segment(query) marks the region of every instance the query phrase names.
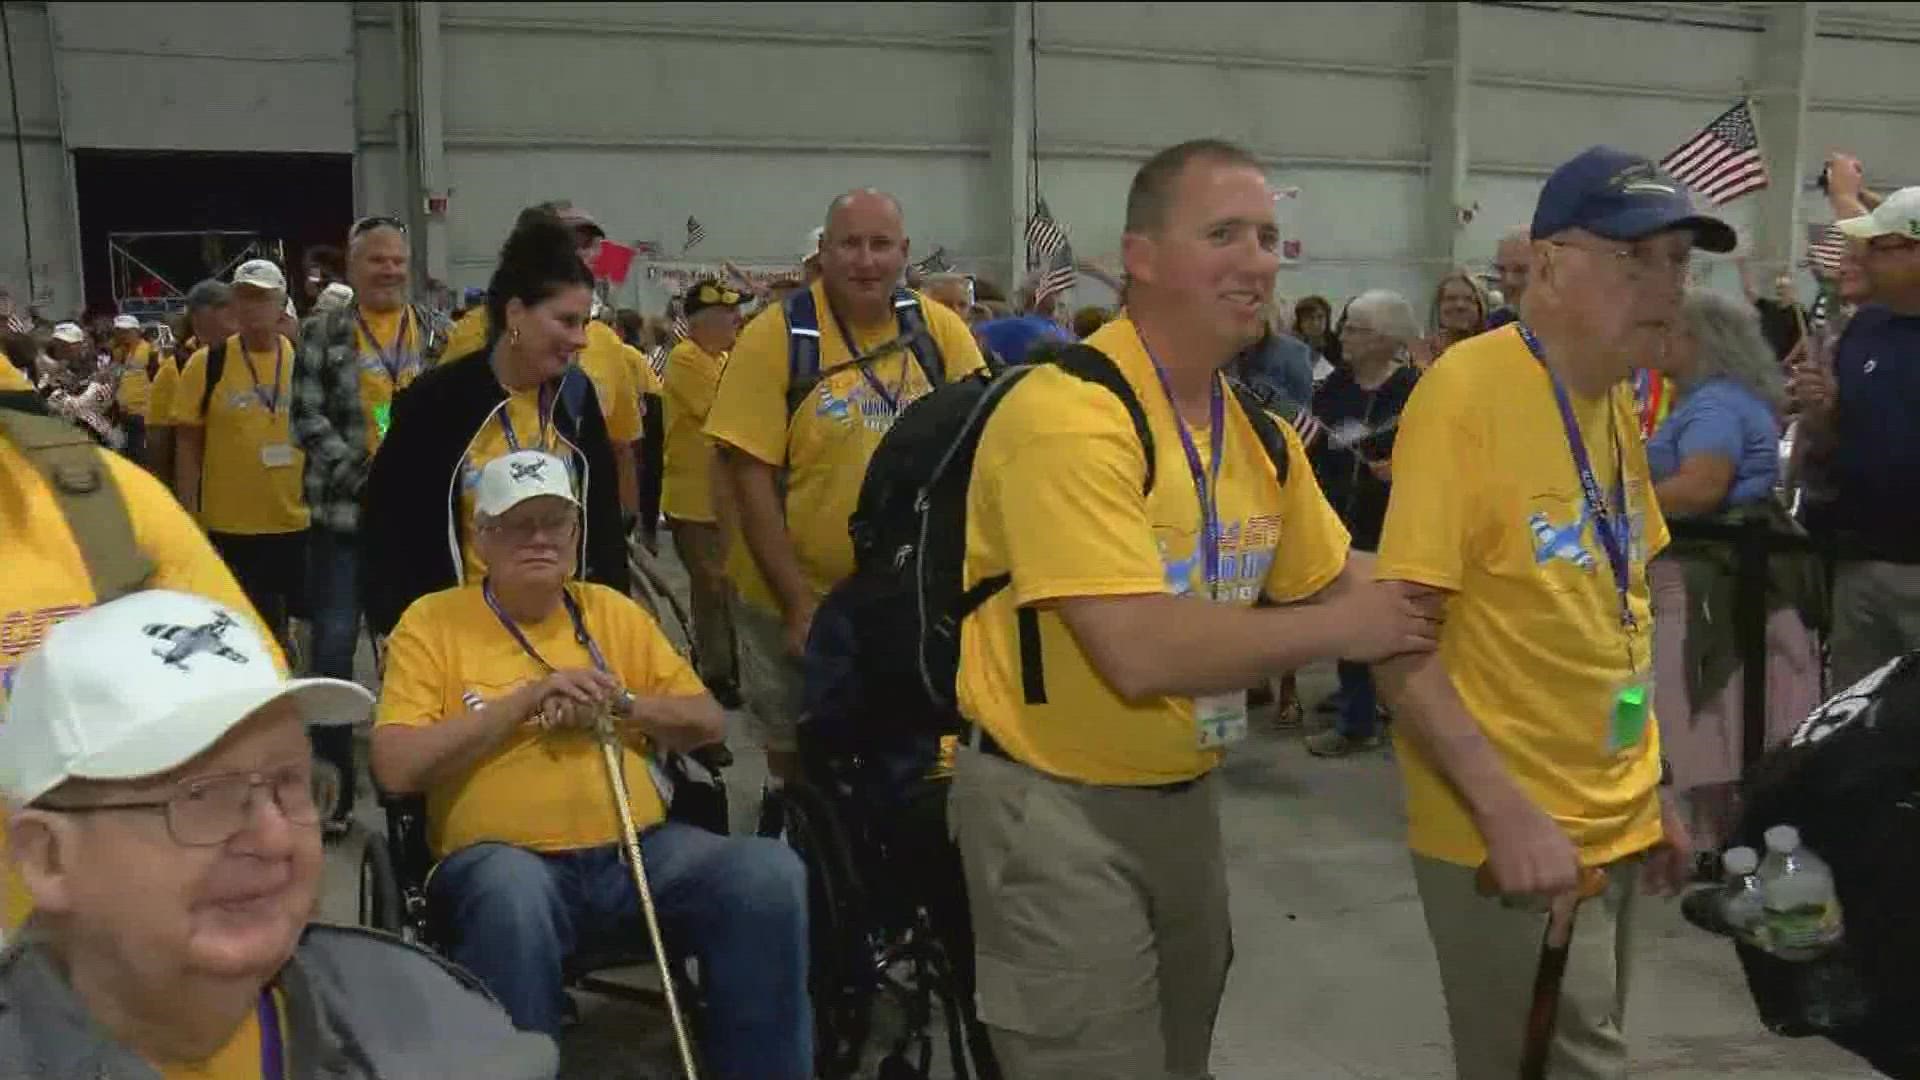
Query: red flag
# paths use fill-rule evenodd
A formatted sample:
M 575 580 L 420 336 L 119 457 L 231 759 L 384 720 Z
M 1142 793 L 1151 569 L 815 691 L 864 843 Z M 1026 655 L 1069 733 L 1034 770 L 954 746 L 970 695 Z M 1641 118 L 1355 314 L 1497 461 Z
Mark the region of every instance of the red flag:
M 624 283 L 636 255 L 636 248 L 602 239 L 590 268 L 595 277 L 617 284 Z

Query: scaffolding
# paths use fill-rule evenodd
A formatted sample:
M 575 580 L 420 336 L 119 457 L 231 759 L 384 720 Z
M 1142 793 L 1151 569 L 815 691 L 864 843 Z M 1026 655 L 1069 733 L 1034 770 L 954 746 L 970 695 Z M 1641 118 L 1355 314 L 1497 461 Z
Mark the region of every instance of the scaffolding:
M 255 230 L 191 230 L 169 231 L 113 232 L 108 235 L 108 254 L 113 296 L 119 312 L 143 319 L 162 319 L 185 310 L 186 292 L 198 281 L 210 278 L 226 280 L 237 265 L 251 258 L 269 258 L 284 267 L 284 241 L 265 237 Z

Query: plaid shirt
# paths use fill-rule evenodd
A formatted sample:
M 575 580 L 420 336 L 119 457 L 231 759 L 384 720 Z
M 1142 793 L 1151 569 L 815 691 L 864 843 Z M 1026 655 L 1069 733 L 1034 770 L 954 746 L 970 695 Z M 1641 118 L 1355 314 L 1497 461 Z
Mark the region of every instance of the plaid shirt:
M 355 335 L 357 308 L 350 307 L 311 316 L 302 327 L 291 386 L 290 419 L 293 438 L 305 454 L 304 493 L 315 526 L 346 534 L 357 533 L 360 495 L 371 459 L 359 383 L 361 361 Z M 427 368 L 437 364 L 450 328 L 446 317 L 419 304 L 412 307 L 419 332 L 424 335 L 420 357 Z

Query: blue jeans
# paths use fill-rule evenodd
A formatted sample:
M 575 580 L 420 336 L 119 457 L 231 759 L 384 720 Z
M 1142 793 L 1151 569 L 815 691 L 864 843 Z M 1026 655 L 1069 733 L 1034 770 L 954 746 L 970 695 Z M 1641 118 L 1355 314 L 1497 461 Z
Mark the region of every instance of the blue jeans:
M 357 539 L 316 526 L 308 533 L 308 595 L 312 618 L 312 675 L 347 680 L 354 678 L 354 662 L 359 634 L 361 612 L 358 592 Z
M 1376 689 L 1370 667 L 1365 664 L 1340 661 L 1337 666 L 1341 700 L 1336 726 L 1338 731 L 1350 739 L 1367 739 L 1377 734 L 1378 720 Z
M 806 873 L 795 853 L 776 839 L 722 836 L 683 823 L 668 822 L 642 836 L 642 851 L 664 938 L 674 954 L 697 957 L 704 999 L 702 1048 L 708 1076 L 741 1080 L 807 1080 L 813 1073 L 812 1017 L 807 985 Z M 563 962 L 579 948 L 611 944 L 648 949 L 636 887 L 616 845 L 546 855 L 501 843 L 480 843 L 450 855 L 430 877 L 429 896 L 450 944 L 449 957 L 477 976 L 503 1004 L 518 1028 L 558 1036 L 564 1008 Z

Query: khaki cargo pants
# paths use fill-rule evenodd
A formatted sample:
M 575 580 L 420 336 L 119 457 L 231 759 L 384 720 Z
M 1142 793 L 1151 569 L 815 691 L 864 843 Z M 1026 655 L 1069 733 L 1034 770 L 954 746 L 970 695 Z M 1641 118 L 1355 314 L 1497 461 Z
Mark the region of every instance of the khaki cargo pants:
M 1207 777 L 1175 790 L 1090 786 L 1061 781 L 1009 761 L 962 746 L 957 761 L 949 812 L 963 860 L 976 940 L 978 1010 L 1008 1080 L 1189 1080 L 1206 1077 L 1211 1039 L 1232 950 L 1216 783 Z
M 1414 874 L 1438 960 L 1459 1080 L 1509 1080 L 1518 1074 L 1546 914 L 1515 908 L 1477 893 L 1474 868 L 1413 855 Z M 1638 904 L 1639 857 L 1610 863 L 1608 891 L 1581 904 L 1569 950 L 1547 1074 L 1555 1080 L 1625 1080 L 1629 1063 L 1623 1030 L 1634 912 Z

